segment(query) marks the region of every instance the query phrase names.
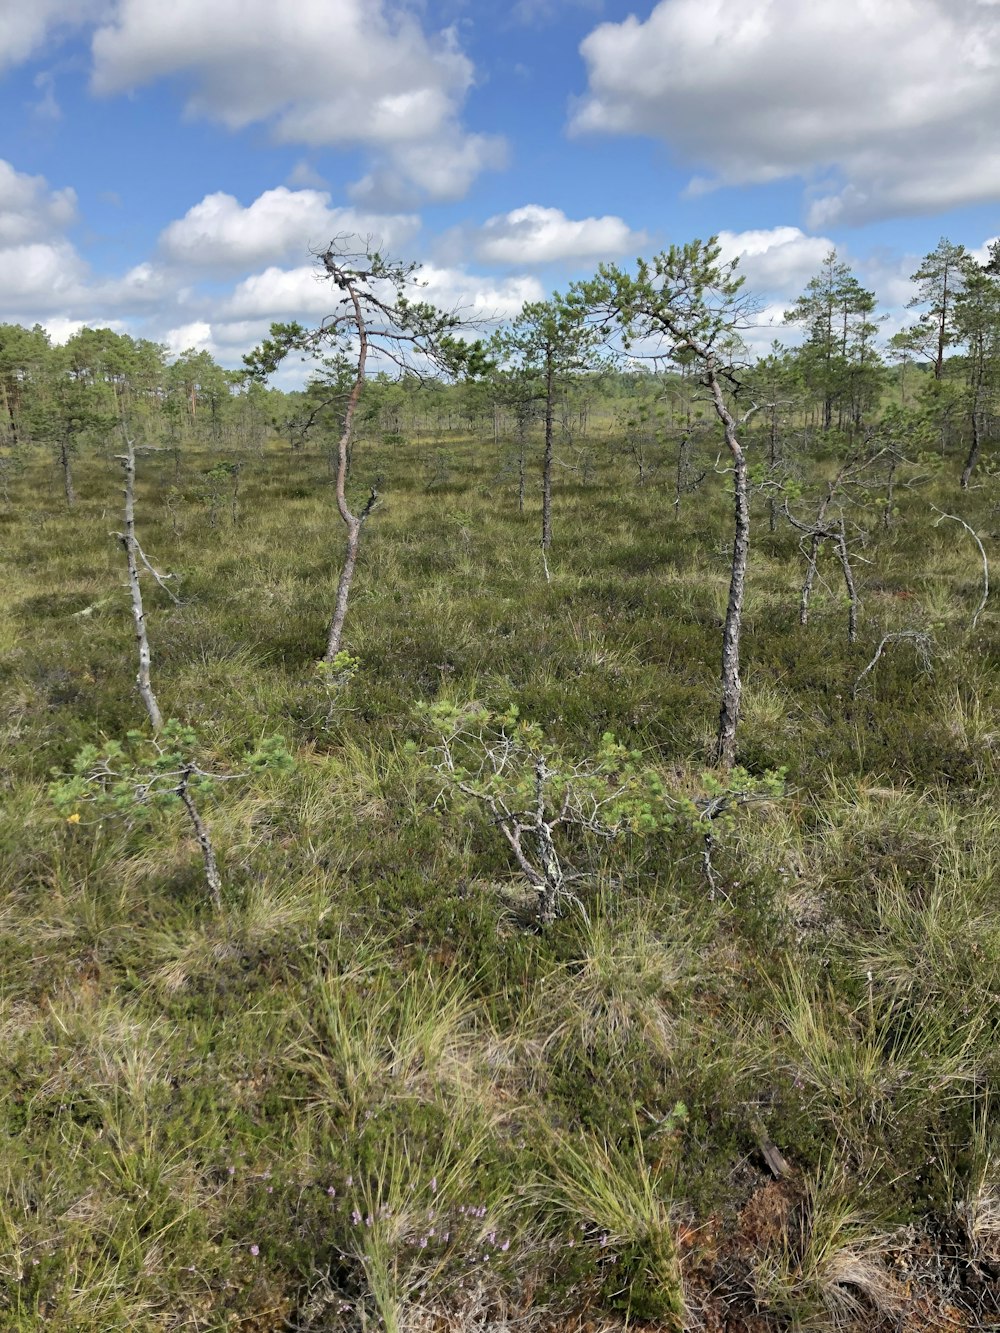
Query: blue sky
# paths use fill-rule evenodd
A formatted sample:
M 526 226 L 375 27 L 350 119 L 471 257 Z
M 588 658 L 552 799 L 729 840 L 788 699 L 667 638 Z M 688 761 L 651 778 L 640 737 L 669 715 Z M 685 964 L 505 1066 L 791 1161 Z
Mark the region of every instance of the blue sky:
M 193 344 L 234 365 L 275 319 L 316 320 L 325 305 L 308 253 L 340 231 L 372 232 L 400 257 L 422 260 L 430 298 L 487 317 L 505 317 L 607 259 L 624 260 L 697 235 L 719 233 L 763 305 L 760 345 L 789 332 L 770 327 L 833 245 L 880 298 L 889 333 L 905 322 L 909 275 L 942 234 L 981 252 L 1000 229 L 1000 0 L 578 0 L 525 0 L 503 6 L 450 0 L 0 0 L 0 321 L 43 322 L 60 339 L 82 323 L 104 324 L 163 341 L 175 352 Z

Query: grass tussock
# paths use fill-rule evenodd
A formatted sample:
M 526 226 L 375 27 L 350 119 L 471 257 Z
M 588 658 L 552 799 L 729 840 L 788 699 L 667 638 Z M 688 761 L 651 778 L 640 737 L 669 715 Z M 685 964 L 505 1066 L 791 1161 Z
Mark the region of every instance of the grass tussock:
M 1000 624 L 991 602 L 971 629 L 981 569 L 957 525 L 934 526 L 932 504 L 964 515 L 994 554 L 995 483 L 958 495 L 944 475 L 901 490 L 891 532 L 864 511 L 860 639 L 850 646 L 836 564 L 823 554 L 806 627 L 797 620 L 804 561 L 795 531 L 767 523 L 767 496 L 755 496 L 739 760 L 753 780 L 785 768 L 783 794 L 730 806 L 706 840 L 685 802 L 704 799 L 718 705 L 716 676 L 727 585 L 730 501 L 706 443 L 703 482 L 674 515 L 669 467 L 643 484 L 598 440 L 585 474 L 559 475 L 549 582 L 537 554 L 537 494 L 520 514 L 515 483 L 487 444 L 359 440 L 352 485 L 379 477 L 383 501 L 365 530 L 340 666 L 317 671 L 343 552 L 324 459 L 275 444 L 244 461 L 237 519 L 203 492 L 210 449 L 141 459 L 137 518 L 146 551 L 176 576 L 177 606 L 150 581 L 146 594 L 154 680 L 164 714 L 193 726 L 205 768 L 241 776 L 195 793 L 223 879 L 222 911 L 212 909 L 196 832 L 183 807 L 55 809 L 47 785 L 86 745 L 118 740 L 143 723 L 118 551 L 107 535 L 118 479 L 102 458 L 78 460 L 80 504 L 64 513 L 48 456 L 31 453 L 10 483 L 0 604 L 0 1326 L 15 1331 L 294 1329 L 309 1333 L 593 1330 L 972 1332 L 1000 1326 L 1000 1121 L 998 1117 Z M 567 767 L 589 772 L 609 732 L 687 815 L 646 827 L 639 808 L 608 837 L 582 825 L 559 830 L 565 911 L 544 931 L 531 916 L 533 892 L 484 804 L 457 802 L 431 761 L 417 708 L 443 700 L 533 721 Z M 295 765 L 244 772 L 241 763 L 272 735 L 282 734 Z M 900 638 L 857 683 L 885 634 L 924 634 L 927 653 Z M 836 468 L 822 453 L 801 463 L 807 490 Z

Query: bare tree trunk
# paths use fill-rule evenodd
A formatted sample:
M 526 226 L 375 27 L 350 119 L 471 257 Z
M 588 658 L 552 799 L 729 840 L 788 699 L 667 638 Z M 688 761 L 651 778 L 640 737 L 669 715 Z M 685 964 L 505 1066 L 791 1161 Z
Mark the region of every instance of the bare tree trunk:
M 213 846 L 208 828 L 201 816 L 189 792 L 189 785 L 193 770 L 189 767 L 184 769 L 177 790 L 193 827 L 202 856 L 205 874 L 214 907 L 219 912 L 223 910 L 222 891 L 222 883 Z
M 967 489 L 977 462 L 981 447 L 981 435 L 980 416 L 977 402 L 971 414 L 972 440 L 970 448 L 961 477 L 961 489 Z
M 124 532 L 118 535 L 126 555 L 131 604 L 139 664 L 136 680 L 139 692 L 154 732 L 162 728 L 162 715 L 151 682 L 151 655 L 147 633 L 137 560 L 138 546 L 135 534 L 135 521 L 134 504 L 136 465 L 134 444 L 123 424 L 122 432 L 127 452 L 119 458 L 123 465 L 125 481 L 124 494 Z
M 817 569 L 819 553 L 823 539 L 821 534 L 813 532 L 811 539 L 806 575 L 800 595 L 799 622 L 804 626 L 808 623 L 809 603 Z
M 675 520 L 679 519 L 681 502 L 687 465 L 687 456 L 690 438 L 689 433 L 685 432 L 682 436 L 678 450 L 675 480 L 675 492 L 673 508 Z
M 887 481 L 887 486 L 882 518 L 884 531 L 889 531 L 892 525 L 894 490 L 895 477 L 899 460 L 895 457 L 891 457 Z
M 553 455 L 554 381 L 554 352 L 550 347 L 546 355 L 546 394 L 543 474 L 542 548 L 544 552 L 550 548 L 552 537 L 552 477 Z
M 339 651 L 347 608 L 349 593 L 355 570 L 361 532 L 361 522 L 355 518 L 348 523 L 348 535 L 345 556 L 338 585 L 335 608 L 329 629 L 327 647 L 324 660 L 331 663 Z
M 524 513 L 526 485 L 526 464 L 524 435 L 522 431 L 519 441 L 518 462 L 518 510 L 520 514 Z
M 809 602 L 816 574 L 819 554 L 825 534 L 821 530 L 828 509 L 832 499 L 836 482 L 828 484 L 827 494 L 821 503 L 817 516 L 815 527 L 811 535 L 810 552 L 807 564 L 807 571 L 800 597 L 800 624 L 804 626 L 808 623 Z M 838 473 L 838 481 L 843 473 Z
M 731 769 L 735 761 L 737 728 L 740 715 L 742 684 L 740 672 L 740 653 L 745 584 L 750 544 L 750 513 L 748 468 L 745 454 L 737 436 L 737 424 L 726 404 L 713 362 L 709 359 L 707 366 L 707 380 L 717 414 L 723 423 L 725 438 L 733 463 L 734 487 L 734 537 L 729 594 L 724 626 L 721 677 L 722 701 L 716 747 L 716 762 L 724 769 Z
M 73 508 L 76 502 L 76 495 L 73 482 L 71 462 L 71 452 L 68 440 L 64 435 L 60 441 L 59 459 L 63 477 L 66 502 L 68 507 Z
M 367 332 L 360 302 L 354 290 L 348 288 L 354 307 L 359 340 L 357 374 L 349 396 L 342 431 L 338 445 L 338 461 L 336 483 L 336 496 L 338 511 L 347 528 L 348 536 L 345 558 L 339 581 L 334 613 L 330 623 L 324 661 L 331 663 L 341 649 L 341 642 L 350 589 L 355 570 L 362 526 L 378 499 L 375 489 L 361 514 L 357 516 L 352 513 L 346 501 L 346 485 L 349 467 L 354 418 L 364 382 L 368 348 Z
M 841 519 L 836 544 L 838 555 L 841 562 L 849 604 L 848 629 L 848 636 L 849 644 L 855 644 L 857 636 L 858 609 L 859 605 L 857 592 L 850 561 L 843 518 Z
M 777 433 L 777 405 L 772 405 L 770 413 L 769 446 L 768 456 L 769 466 L 772 472 L 775 468 L 778 460 Z M 777 530 L 777 500 L 773 489 L 769 497 L 769 529 L 772 534 Z

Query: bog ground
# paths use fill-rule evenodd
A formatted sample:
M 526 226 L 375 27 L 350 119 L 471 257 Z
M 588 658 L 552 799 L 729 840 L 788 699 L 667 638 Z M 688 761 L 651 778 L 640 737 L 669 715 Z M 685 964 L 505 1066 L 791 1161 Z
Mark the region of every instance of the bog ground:
M 729 576 L 732 498 L 711 437 L 694 447 L 702 482 L 673 505 L 676 434 L 650 445 L 663 465 L 647 479 L 600 426 L 556 473 L 548 583 L 540 559 L 535 456 L 523 515 L 508 445 L 458 434 L 374 433 L 356 442 L 351 486 L 362 498 L 376 476 L 383 499 L 365 529 L 339 668 L 318 672 L 344 544 L 325 457 L 309 446 L 140 452 L 137 523 L 143 547 L 181 601 L 144 582 L 154 679 L 164 715 L 191 725 L 203 769 L 235 775 L 261 740 L 280 734 L 295 764 L 249 772 L 198 797 L 219 857 L 224 910 L 214 911 L 183 808 L 56 806 L 48 789 L 84 746 L 144 733 L 119 527 L 121 476 L 112 445 L 77 462 L 78 506 L 67 510 L 50 453 L 31 450 L 2 510 L 2 977 L 0 1309 L 11 1330 L 748 1329 L 981 1330 L 1000 1326 L 1000 1187 L 996 1098 L 1000 878 L 998 620 L 991 600 L 972 630 L 983 566 L 971 536 L 932 508 L 961 515 L 994 551 L 994 481 L 959 492 L 959 457 L 903 470 L 890 527 L 883 527 L 879 463 L 851 517 L 862 618 L 851 646 L 837 554 L 824 546 L 807 626 L 799 625 L 803 538 L 755 492 L 738 756 L 748 791 L 711 830 L 710 867 L 698 812 L 712 792 L 721 628 Z M 578 826 L 559 834 L 568 887 L 555 923 L 540 930 L 525 905 L 531 894 L 486 806 L 455 796 L 422 705 L 447 701 L 538 724 L 553 763 L 592 769 L 609 732 L 678 813 L 671 821 L 628 821 L 610 838 Z M 802 452 L 793 512 L 809 517 L 843 454 L 817 434 Z M 859 683 L 884 634 L 907 629 L 925 637 L 892 641 Z

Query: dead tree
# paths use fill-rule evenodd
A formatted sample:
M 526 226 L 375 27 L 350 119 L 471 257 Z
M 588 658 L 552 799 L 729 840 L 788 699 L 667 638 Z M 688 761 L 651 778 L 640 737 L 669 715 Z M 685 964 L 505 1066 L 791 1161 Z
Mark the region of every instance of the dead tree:
M 810 538 L 807 574 L 800 600 L 800 624 L 807 624 L 809 601 L 817 569 L 819 552 L 824 541 L 831 542 L 841 563 L 848 602 L 848 642 L 853 645 L 857 638 L 859 602 L 847 541 L 845 520 L 842 516 L 832 523 L 824 523 L 831 496 L 830 489 L 820 506 L 820 513 L 816 524 L 806 524 L 795 518 L 788 509 L 787 500 L 782 511 L 794 528 Z
M 315 330 L 307 330 L 299 324 L 271 325 L 271 337 L 244 359 L 249 376 L 265 381 L 292 349 L 322 355 L 327 380 L 334 373 L 336 386 L 347 389 L 336 453 L 335 491 L 337 512 L 348 534 L 323 661 L 332 662 L 341 649 L 344 625 L 363 529 L 379 498 L 374 484 L 364 504 L 352 506 L 347 490 L 357 408 L 370 370 L 392 370 L 422 379 L 432 374 L 480 373 L 485 366 L 480 343 L 466 344 L 453 335 L 461 321 L 457 315 L 443 313 L 428 303 L 410 299 L 407 292 L 419 288 L 416 265 L 388 259 L 355 238 L 340 235 L 317 257 L 323 273 L 335 290 L 334 308 Z
M 140 580 L 139 562 L 141 554 L 135 531 L 135 493 L 136 459 L 134 442 L 123 422 L 122 433 L 126 452 L 118 457 L 124 470 L 124 532 L 116 534 L 126 556 L 131 606 L 138 656 L 137 687 L 153 730 L 158 732 L 163 724 L 162 714 L 151 681 L 151 657 Z

